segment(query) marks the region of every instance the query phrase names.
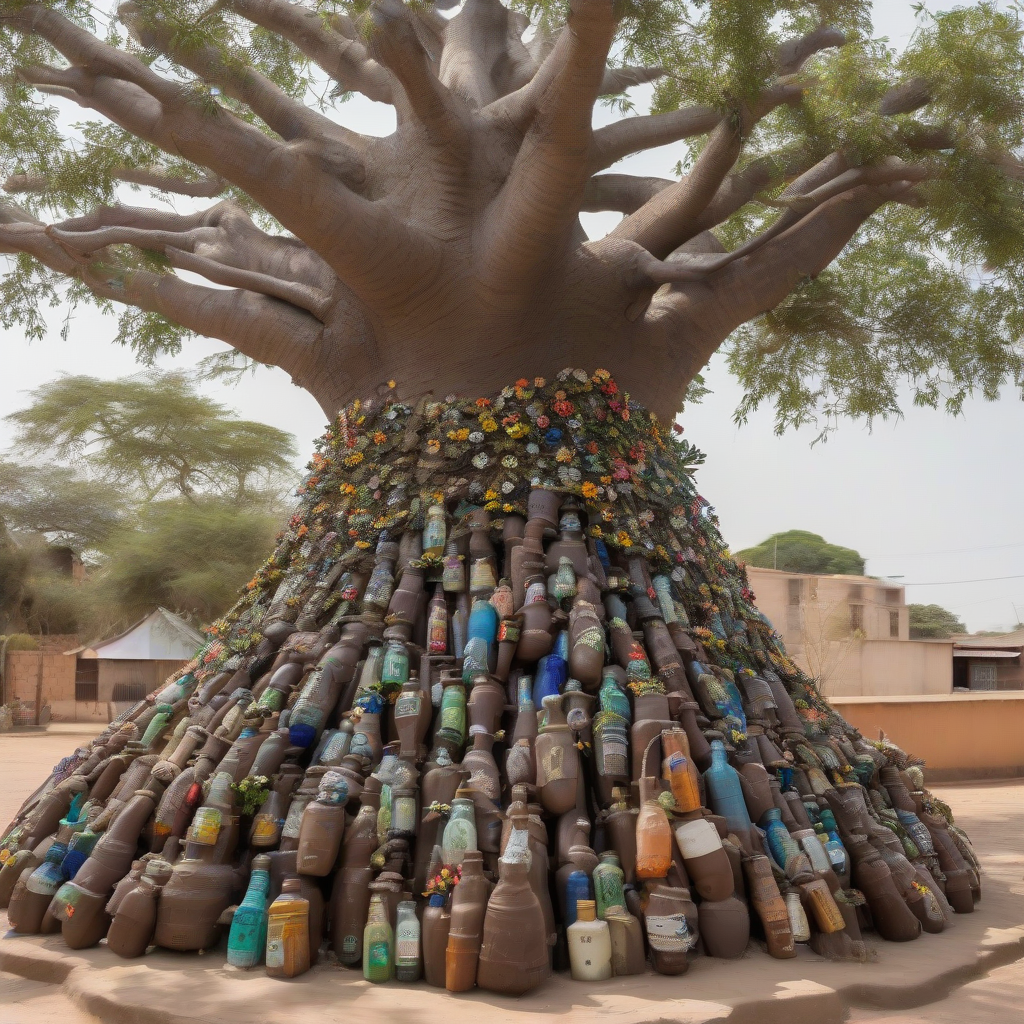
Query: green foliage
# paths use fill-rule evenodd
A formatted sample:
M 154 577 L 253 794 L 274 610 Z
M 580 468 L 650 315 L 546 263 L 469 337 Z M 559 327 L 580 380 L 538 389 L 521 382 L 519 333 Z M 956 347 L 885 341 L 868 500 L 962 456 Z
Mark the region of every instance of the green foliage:
M 755 566 L 766 568 L 776 568 L 783 571 L 823 575 L 835 574 L 852 575 L 864 575 L 865 560 L 855 550 L 828 543 L 820 535 L 800 530 L 792 530 L 773 535 L 754 547 L 735 553 L 734 557 L 739 561 Z
M 43 457 L 61 463 L 84 462 L 107 482 L 133 490 L 149 500 L 176 494 L 191 498 L 204 491 L 242 502 L 289 472 L 294 449 L 291 436 L 265 424 L 233 418 L 224 406 L 199 393 L 193 380 L 185 373 L 151 371 L 140 376 L 110 381 L 84 376 L 63 376 L 33 391 L 31 405 L 6 417 L 17 426 L 16 445 L 27 457 Z
M 291 481 L 292 438 L 263 424 L 237 419 L 222 406 L 200 394 L 188 375 L 154 372 L 114 382 L 85 377 L 63 377 L 32 392 L 32 405 L 10 416 L 19 428 L 16 449 L 21 457 L 35 457 L 35 464 L 0 460 L 0 627 L 10 620 L 33 632 L 76 632 L 104 636 L 160 605 L 201 621 L 215 617 L 233 602 L 239 590 L 271 548 L 287 484 Z M 73 581 L 53 565 L 54 545 L 65 545 L 86 556 L 91 568 L 85 581 Z
M 967 633 L 966 627 L 955 614 L 936 604 L 908 604 L 910 633 L 911 639 L 947 638 L 955 634 Z
M 130 506 L 123 491 L 114 484 L 100 479 L 91 479 L 63 466 L 31 466 L 0 460 L 0 519 L 10 530 L 48 534 L 54 543 L 68 546 L 77 551 L 98 547 L 116 530 L 124 525 Z
M 38 649 L 38 643 L 35 638 L 30 635 L 22 633 L 15 633 L 1 639 L 6 640 L 6 649 L 8 652 L 15 651 L 30 651 Z
M 663 67 L 651 107 L 657 113 L 700 102 L 735 117 L 776 79 L 778 45 L 824 24 L 844 31 L 848 44 L 813 55 L 798 76 L 805 89 L 802 103 L 778 107 L 752 130 L 742 162 L 761 160 L 773 169 L 773 183 L 717 231 L 728 248 L 741 244 L 773 223 L 794 161 L 805 166 L 839 149 L 855 168 L 895 157 L 927 168 L 914 207 L 887 208 L 864 227 L 835 263 L 813 281 L 803 281 L 779 307 L 741 327 L 726 344 L 730 366 L 745 389 L 737 420 L 763 405 L 773 406 L 777 430 L 813 423 L 824 436 L 841 418 L 899 417 L 906 392 L 913 403 L 958 413 L 972 394 L 994 399 L 1005 385 L 1024 392 L 1021 310 L 1024 306 L 1024 183 L 1018 170 L 1006 174 L 1005 159 L 1024 148 L 1024 37 L 1019 6 L 982 0 L 939 13 L 919 12 L 919 27 L 901 53 L 872 35 L 869 0 L 619 0 L 614 63 Z M 99 118 L 85 116 L 69 129 L 56 104 L 18 77 L 19 67 L 64 64 L 50 44 L 0 24 L 0 180 L 19 173 L 44 181 L 46 187 L 17 197 L 31 213 L 55 220 L 114 200 L 124 187 L 119 170 L 148 168 L 192 180 L 205 171 Z M 334 115 L 350 94 L 335 88 L 291 43 L 209 0 L 134 0 L 132 18 L 170 31 L 185 60 L 200 52 L 230 76 L 257 70 L 289 95 Z M 183 83 L 193 102 L 212 116 L 231 116 L 274 134 L 245 104 L 131 38 L 118 16 L 83 0 L 38 0 Z M 0 286 L 0 327 L 20 326 L 30 339 L 45 333 L 45 310 L 95 300 L 81 285 L 64 280 L 26 256 L 13 256 Z M 178 352 L 188 332 L 152 312 L 129 311 L 120 315 L 116 339 L 149 365 L 161 354 Z M 568 0 L 510 0 L 544 36 L 554 37 L 568 16 Z M 880 101 L 894 86 L 917 79 L 927 87 L 928 105 L 896 116 L 883 116 Z M 113 251 L 114 271 L 126 275 L 139 268 L 168 272 L 144 253 L 122 245 Z M 368 6 L 361 0 L 309 0 L 326 22 L 335 11 L 357 15 Z M 249 196 L 230 185 L 226 194 L 275 231 L 275 221 Z M 915 140 L 939 130 L 949 138 L 945 149 L 921 148 Z M 678 166 L 688 167 L 703 143 L 696 140 Z M 624 111 L 632 102 L 627 94 L 610 100 Z M 26 0 L 8 0 L 12 11 Z
M 106 559 L 94 582 L 100 595 L 126 612 L 128 618 L 137 617 L 160 605 L 205 622 L 213 619 L 231 605 L 257 565 L 271 552 L 280 514 L 273 509 L 243 508 L 217 497 L 205 497 L 195 501 L 176 499 L 149 503 L 140 512 L 135 529 L 118 532 L 104 548 Z

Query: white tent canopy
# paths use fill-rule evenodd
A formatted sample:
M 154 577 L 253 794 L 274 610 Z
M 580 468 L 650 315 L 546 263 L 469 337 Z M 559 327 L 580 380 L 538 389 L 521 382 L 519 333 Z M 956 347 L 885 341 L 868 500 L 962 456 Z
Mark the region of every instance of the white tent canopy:
M 76 654 L 81 658 L 91 658 L 121 660 L 190 660 L 204 641 L 203 637 L 179 617 L 161 607 L 159 607 L 124 633 L 107 640 L 100 641 L 67 653 Z

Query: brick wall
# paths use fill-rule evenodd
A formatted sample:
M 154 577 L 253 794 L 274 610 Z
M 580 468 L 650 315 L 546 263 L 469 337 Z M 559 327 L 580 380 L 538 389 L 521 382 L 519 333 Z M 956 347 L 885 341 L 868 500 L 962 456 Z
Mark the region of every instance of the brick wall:
M 57 653 L 45 653 L 37 651 L 15 651 L 7 653 L 4 693 L 5 701 L 15 698 L 34 703 L 40 665 L 42 665 L 42 699 L 44 704 L 62 701 L 75 701 L 75 677 L 76 657 Z

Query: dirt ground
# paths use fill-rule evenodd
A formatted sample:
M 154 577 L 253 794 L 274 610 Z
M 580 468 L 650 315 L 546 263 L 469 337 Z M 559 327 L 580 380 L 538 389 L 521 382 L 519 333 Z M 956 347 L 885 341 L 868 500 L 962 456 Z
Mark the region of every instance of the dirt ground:
M 1024 779 L 1010 782 L 941 787 L 935 791 L 950 804 L 982 855 L 988 900 L 1024 896 Z M 982 978 L 956 987 L 955 980 L 924 995 L 908 993 L 905 1006 L 933 997 L 934 1001 L 913 1009 L 869 1009 L 870 1000 L 846 1012 L 848 1024 L 1009 1024 L 1024 1020 L 1024 960 L 996 968 Z M 36 787 L 52 765 L 91 735 L 67 725 L 45 734 L 0 736 L 0 828 L 13 816 L 23 799 Z M 60 987 L 0 972 L 0 1024 L 109 1024 L 114 1018 L 93 1016 L 69 999 Z M 636 1008 L 628 1003 L 647 1004 L 641 1019 L 668 1023 L 688 1016 L 681 1005 L 659 1002 L 655 992 L 662 978 L 646 977 L 647 989 L 608 1000 L 585 1000 L 575 1008 L 590 1017 L 634 1018 Z M 419 1019 L 416 992 L 387 985 L 390 1012 L 380 1013 L 381 1005 L 374 1006 L 373 1019 Z M 461 1002 L 452 1006 L 451 1022 L 479 1018 L 484 1006 Z M 753 975 L 774 970 L 773 962 L 764 957 L 762 962 L 744 959 L 745 982 L 755 982 Z M 234 1021 L 239 1018 L 226 1006 L 222 1017 L 208 1011 L 200 1014 L 204 1022 Z M 951 950 L 940 935 L 929 948 L 939 959 Z M 1001 930 L 994 926 L 987 928 L 987 940 L 998 942 Z M 378 986 L 358 998 L 384 995 Z M 921 940 L 903 948 L 921 947 Z M 890 998 L 888 1006 L 900 1005 Z

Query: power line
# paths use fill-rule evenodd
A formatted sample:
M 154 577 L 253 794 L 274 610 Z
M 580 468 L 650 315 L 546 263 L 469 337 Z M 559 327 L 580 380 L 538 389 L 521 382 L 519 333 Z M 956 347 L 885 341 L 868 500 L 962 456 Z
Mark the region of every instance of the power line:
M 900 583 L 901 586 L 927 586 L 950 585 L 984 582 L 1024 579 L 1024 574 L 1017 575 L 963 580 L 908 583 Z
M 999 550 L 1024 547 L 1024 541 L 1016 543 L 986 546 L 963 549 L 941 549 L 929 551 L 918 551 L 898 553 L 872 554 L 868 556 L 868 560 L 882 558 L 913 557 L 911 556 L 969 553 L 978 551 Z

